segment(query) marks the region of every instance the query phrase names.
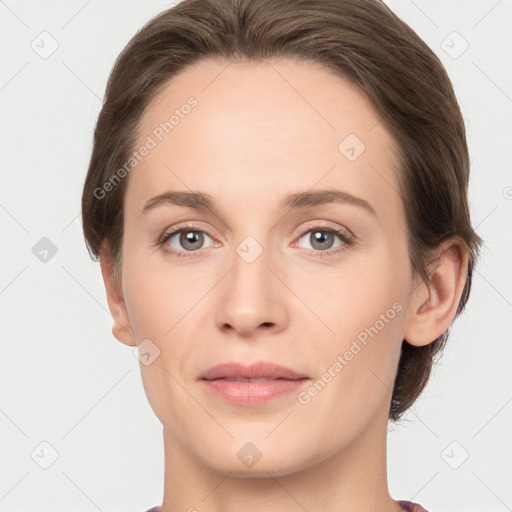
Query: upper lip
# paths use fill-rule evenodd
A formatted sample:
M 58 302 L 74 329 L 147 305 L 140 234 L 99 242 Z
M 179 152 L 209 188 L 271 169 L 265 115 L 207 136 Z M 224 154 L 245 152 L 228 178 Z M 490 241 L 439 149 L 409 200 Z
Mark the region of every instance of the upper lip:
M 282 379 L 296 380 L 303 379 L 308 377 L 289 368 L 269 362 L 260 361 L 249 365 L 233 362 L 223 363 L 210 368 L 200 375 L 198 379 L 209 380 L 228 378 L 243 378 L 247 379 L 268 377 L 269 380 Z

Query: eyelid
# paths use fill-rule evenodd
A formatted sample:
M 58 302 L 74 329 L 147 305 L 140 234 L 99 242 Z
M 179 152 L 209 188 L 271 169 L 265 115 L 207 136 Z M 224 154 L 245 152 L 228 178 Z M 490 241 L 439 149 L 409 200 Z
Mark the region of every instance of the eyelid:
M 186 221 L 183 223 L 179 223 L 174 226 L 166 228 L 157 239 L 157 243 L 167 238 L 170 234 L 175 234 L 180 231 L 192 231 L 203 232 L 209 236 L 213 239 L 217 238 L 210 234 L 209 230 L 201 226 L 201 221 Z
M 300 232 L 299 237 L 301 237 L 306 233 L 315 229 L 319 231 L 322 230 L 337 232 L 340 232 L 346 235 L 346 237 L 352 240 L 356 240 L 355 235 L 348 229 L 344 227 L 339 227 L 335 225 L 328 223 L 325 225 L 321 224 L 321 222 L 329 222 L 327 221 L 309 221 L 309 225 L 301 228 Z

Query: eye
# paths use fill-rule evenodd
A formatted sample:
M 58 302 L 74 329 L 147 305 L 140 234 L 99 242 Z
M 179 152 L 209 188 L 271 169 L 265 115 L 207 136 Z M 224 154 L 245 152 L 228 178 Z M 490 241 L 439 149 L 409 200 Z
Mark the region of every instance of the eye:
M 327 253 L 338 252 L 338 250 L 344 250 L 345 247 L 353 244 L 353 238 L 349 233 L 335 227 L 316 226 L 313 228 L 309 228 L 307 231 L 303 232 L 299 240 L 305 239 L 306 241 L 306 248 L 311 249 L 317 252 Z M 340 242 L 336 244 L 336 239 Z
M 157 245 L 161 246 L 163 251 L 178 257 L 189 257 L 200 256 L 202 253 L 201 249 L 206 249 L 214 245 L 214 240 L 205 231 L 191 227 L 181 227 L 164 233 L 157 243 Z M 306 239 L 306 248 L 321 256 L 336 253 L 343 251 L 349 246 L 355 245 L 356 239 L 354 235 L 347 231 L 333 226 L 313 226 L 309 225 L 302 232 L 298 240 Z M 211 245 L 204 246 L 208 239 Z
M 188 256 L 187 252 L 189 253 L 204 249 L 205 237 L 211 241 L 213 241 L 211 237 L 203 231 L 196 229 L 182 228 L 164 234 L 159 243 L 167 251 L 178 255 L 179 256 Z

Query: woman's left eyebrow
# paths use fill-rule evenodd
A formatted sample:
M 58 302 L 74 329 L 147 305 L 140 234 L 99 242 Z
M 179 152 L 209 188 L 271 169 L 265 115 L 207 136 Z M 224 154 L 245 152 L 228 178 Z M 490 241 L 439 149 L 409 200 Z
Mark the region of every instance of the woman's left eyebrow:
M 328 190 L 306 191 L 290 194 L 283 199 L 280 204 L 281 209 L 298 209 L 333 203 L 339 203 L 352 205 L 362 208 L 375 217 L 377 217 L 376 211 L 370 203 L 364 199 L 341 190 L 327 189 Z M 171 204 L 190 208 L 198 210 L 210 210 L 214 213 L 217 214 L 213 198 L 209 194 L 201 192 L 175 191 L 167 191 L 148 200 L 141 211 L 139 215 L 142 215 L 148 211 L 160 206 Z
M 359 207 L 365 210 L 373 216 L 377 217 L 376 211 L 370 203 L 364 199 L 353 195 L 344 191 L 332 189 L 326 189 L 315 191 L 306 191 L 288 195 L 281 203 L 281 208 L 295 209 L 333 203 L 337 203 L 348 204 Z

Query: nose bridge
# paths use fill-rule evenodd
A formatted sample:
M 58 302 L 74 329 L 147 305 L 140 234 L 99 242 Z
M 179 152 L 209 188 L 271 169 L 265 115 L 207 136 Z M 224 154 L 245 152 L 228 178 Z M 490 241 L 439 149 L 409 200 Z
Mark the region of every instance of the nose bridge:
M 224 328 L 228 325 L 243 334 L 248 334 L 262 324 L 275 326 L 282 325 L 286 321 L 285 310 L 280 284 L 268 267 L 272 267 L 273 255 L 267 238 L 261 243 L 253 235 L 247 235 L 234 249 L 232 260 L 232 267 L 222 288 L 221 296 L 217 306 L 216 320 L 220 328 Z M 267 237 L 262 229 L 258 238 Z
M 249 235 L 238 244 L 235 249 L 235 254 L 233 257 L 233 284 L 237 285 L 236 281 L 238 281 L 238 285 L 254 287 L 255 291 L 259 293 L 264 292 L 270 283 L 268 281 L 269 273 L 268 267 L 272 259 L 272 255 L 269 247 L 269 243 L 265 241 L 265 245 L 258 242 L 253 236 Z

